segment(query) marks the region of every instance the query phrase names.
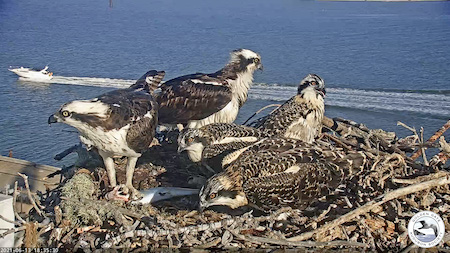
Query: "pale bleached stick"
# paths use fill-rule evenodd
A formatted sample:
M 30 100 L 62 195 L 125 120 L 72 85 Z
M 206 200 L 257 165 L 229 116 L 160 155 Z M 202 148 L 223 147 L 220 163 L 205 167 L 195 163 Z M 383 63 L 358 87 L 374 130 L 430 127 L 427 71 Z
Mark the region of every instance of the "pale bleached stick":
M 260 244 L 264 243 L 271 244 L 288 246 L 307 247 L 335 247 L 339 246 L 356 247 L 366 248 L 368 246 L 363 243 L 347 241 L 333 241 L 325 242 L 303 241 L 290 241 L 282 239 L 277 239 L 261 237 L 246 235 L 237 234 L 229 230 L 233 235 L 242 240 L 250 241 L 251 242 Z
M 444 176 L 448 174 L 448 173 L 444 171 L 440 171 L 433 174 L 421 176 L 411 179 L 407 179 L 397 178 L 392 179 L 392 182 L 402 184 L 410 184 L 408 185 L 420 183 L 424 181 L 429 180 L 436 179 Z
M 28 180 L 28 176 L 24 174 L 18 173 L 18 175 L 22 177 L 24 179 L 25 185 L 25 186 L 27 190 L 28 197 L 31 203 L 37 212 L 40 216 L 45 216 L 37 205 L 32 196 L 29 185 Z
M 13 200 L 13 209 L 15 217 L 22 223 L 26 223 L 26 222 L 18 213 L 16 209 L 17 195 L 18 182 L 16 180 L 14 185 Z
M 426 158 L 425 148 L 423 145 L 420 149 L 421 151 L 424 163 L 425 166 L 429 166 L 429 163 L 427 157 Z M 422 126 L 420 130 L 420 136 L 421 134 L 420 139 L 422 144 L 424 143 L 424 139 L 423 135 L 424 133 L 424 129 Z
M 20 231 L 25 230 L 25 226 L 23 226 L 16 228 L 12 228 L 1 234 L 0 235 L 0 239 L 4 238 L 5 237 L 9 234 L 10 234 Z
M 331 231 L 332 229 L 361 215 L 365 213 L 369 212 L 374 208 L 379 206 L 389 201 L 412 193 L 422 191 L 431 188 L 444 185 L 450 184 L 450 173 L 444 176 L 437 179 L 431 180 L 416 184 L 401 188 L 387 193 L 380 196 L 360 207 L 322 226 L 314 231 L 307 232 L 287 239 L 289 241 L 302 241 L 307 240 L 313 237 L 314 235 L 323 233 L 327 231 Z
M 9 223 L 11 223 L 19 226 L 20 225 L 22 224 L 19 222 L 18 222 L 8 219 L 5 217 L 1 215 L 0 214 L 0 219 L 1 219 Z

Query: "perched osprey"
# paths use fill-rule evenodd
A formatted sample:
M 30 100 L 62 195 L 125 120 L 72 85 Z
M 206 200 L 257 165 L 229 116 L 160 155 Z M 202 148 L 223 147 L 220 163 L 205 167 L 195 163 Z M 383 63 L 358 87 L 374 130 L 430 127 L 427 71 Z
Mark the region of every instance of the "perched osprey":
M 298 89 L 298 94 L 290 99 L 264 119 L 256 127 L 269 135 L 275 135 L 302 140 L 309 143 L 312 143 L 316 137 L 321 133 L 322 121 L 324 114 L 324 105 L 325 85 L 323 80 L 318 75 L 312 74 L 308 74 L 300 83 Z
M 276 138 L 264 139 L 247 148 L 237 160 L 222 172 L 210 178 L 200 192 L 200 208 L 204 209 L 211 206 L 224 205 L 234 209 L 249 204 L 255 205 L 263 209 L 273 209 L 283 206 L 306 207 L 321 197 L 332 193 L 340 184 L 345 177 L 352 173 L 354 169 L 361 169 L 365 162 L 365 156 L 360 153 L 353 153 L 348 156 L 326 147 L 321 147 L 315 144 L 309 144 L 298 140 L 281 138 Z
M 156 99 L 160 107 L 159 112 L 159 124 L 187 124 L 187 128 L 199 128 L 205 125 L 213 123 L 231 123 L 236 119 L 239 109 L 246 101 L 249 88 L 253 81 L 253 74 L 256 69 L 262 69 L 261 58 L 259 54 L 247 49 L 241 49 L 231 52 L 231 59 L 223 69 L 211 74 L 196 73 L 175 78 L 164 83 L 159 86 L 160 91 L 156 97 Z
M 163 79 L 165 72 L 152 70 L 148 72 L 135 83 L 128 88 L 109 92 L 90 100 L 78 100 L 67 103 L 62 106 L 59 111 L 50 116 L 48 120 L 48 124 L 59 122 L 64 123 L 76 128 L 79 132 L 81 141 L 89 147 L 96 147 L 100 155 L 103 159 L 112 188 L 116 186 L 116 179 L 113 156 L 128 156 L 128 161 L 126 171 L 126 186 L 134 196 L 139 195 L 137 190 L 132 186 L 132 179 L 137 159 L 141 156 L 142 152 L 149 148 L 154 136 L 157 123 L 157 104 L 154 100 L 152 94 L 148 92 L 153 90 Z
M 189 128 L 182 130 L 178 138 L 178 152 L 187 151 L 189 158 L 194 162 L 199 162 L 205 159 L 210 159 L 228 151 L 237 150 L 248 146 L 254 143 L 263 137 L 263 133 L 254 128 L 239 125 L 231 123 L 214 123 L 212 124 L 206 125 L 198 129 L 189 129 Z

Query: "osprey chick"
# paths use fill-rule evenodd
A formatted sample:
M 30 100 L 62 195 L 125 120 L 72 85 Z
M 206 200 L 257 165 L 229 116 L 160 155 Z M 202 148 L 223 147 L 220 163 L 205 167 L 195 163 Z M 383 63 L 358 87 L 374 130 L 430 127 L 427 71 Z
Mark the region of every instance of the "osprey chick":
M 178 138 L 178 152 L 186 151 L 191 161 L 195 162 L 199 162 L 203 160 L 212 158 L 236 150 L 246 147 L 254 143 L 263 137 L 263 133 L 255 128 L 229 123 L 212 123 L 204 126 L 198 129 L 191 129 L 189 128 L 182 130 Z M 222 163 L 221 165 L 218 167 L 222 167 Z
M 315 144 L 309 144 L 296 139 L 276 138 L 264 139 L 247 148 L 239 157 L 239 158 L 222 172 L 210 178 L 200 192 L 200 208 L 204 209 L 211 206 L 224 205 L 234 209 L 251 203 L 263 209 L 274 209 L 282 206 L 305 207 L 322 197 L 332 193 L 341 182 L 356 169 L 361 169 L 365 162 L 365 156 L 359 152 L 345 155 L 326 147 L 321 147 Z
M 322 121 L 324 114 L 324 106 L 325 84 L 323 80 L 317 74 L 308 74 L 300 83 L 298 89 L 298 94 L 290 99 L 264 119 L 262 123 L 260 123 L 255 127 L 270 135 L 275 135 L 302 140 L 311 144 L 320 133 L 322 126 Z
M 137 159 L 141 156 L 142 152 L 148 149 L 153 139 L 157 122 L 157 105 L 149 91 L 153 90 L 163 79 L 165 72 L 153 70 L 148 72 L 143 76 L 134 84 L 128 88 L 109 92 L 90 100 L 78 100 L 67 103 L 62 106 L 59 111 L 50 116 L 48 120 L 48 124 L 59 122 L 69 125 L 75 128 L 79 131 L 81 141 L 89 147 L 96 147 L 105 164 L 111 186 L 116 187 L 116 179 L 113 156 L 128 156 L 126 172 L 126 186 L 131 192 L 133 196 L 139 195 L 137 190 L 132 186 L 132 179 Z
M 246 101 L 249 88 L 253 81 L 253 74 L 256 69 L 262 69 L 261 58 L 259 54 L 247 49 L 239 49 L 231 52 L 231 59 L 225 67 L 215 73 L 207 74 L 199 73 L 182 76 L 170 80 L 158 86 L 161 90 L 156 97 L 156 99 L 160 107 L 159 112 L 159 124 L 187 124 L 187 128 L 199 128 L 205 125 L 213 123 L 231 123 L 236 119 L 239 109 Z

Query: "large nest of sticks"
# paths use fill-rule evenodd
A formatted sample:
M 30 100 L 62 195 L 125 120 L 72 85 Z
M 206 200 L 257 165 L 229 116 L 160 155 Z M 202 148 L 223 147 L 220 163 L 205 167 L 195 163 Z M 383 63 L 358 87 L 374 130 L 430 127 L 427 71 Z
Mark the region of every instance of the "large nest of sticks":
M 371 129 L 347 120 L 324 118 L 324 132 L 318 142 L 347 152 L 354 151 L 363 152 L 367 158 L 365 169 L 345 181 L 347 188 L 354 189 L 353 194 L 326 199 L 326 203 L 303 210 L 288 208 L 266 213 L 249 209 L 236 210 L 232 212 L 198 211 L 198 196 L 182 197 L 153 205 L 138 205 L 117 201 L 109 201 L 104 199 L 109 183 L 101 161 L 94 151 L 87 151 L 80 146 L 76 146 L 70 150 L 78 152 L 79 158 L 75 165 L 64 168 L 62 182 L 56 187 L 31 199 L 35 208 L 16 224 L 16 229 L 7 233 L 24 230 L 23 247 L 58 247 L 70 250 L 125 249 L 129 251 L 144 251 L 164 248 L 173 249 L 193 248 L 214 250 L 249 249 L 265 251 L 269 249 L 289 248 L 322 250 L 331 248 L 346 251 L 360 250 L 408 252 L 417 248 L 408 237 L 408 223 L 412 216 L 420 211 L 427 210 L 437 213 L 444 221 L 446 230 L 450 232 L 450 174 L 446 162 L 450 155 L 450 146 L 442 136 L 438 144 L 433 143 L 450 127 L 450 121 L 427 141 L 423 141 L 423 134 L 399 122 L 413 132 L 411 136 L 399 140 L 395 133 Z M 133 180 L 137 189 L 145 189 L 158 186 L 168 186 L 200 188 L 213 173 L 202 166 L 191 163 L 187 157 L 176 153 L 176 132 L 171 132 L 160 139 L 161 145 L 151 148 L 139 161 Z M 116 163 L 118 182 L 125 183 L 125 160 L 118 159 Z M 450 250 L 450 234 L 446 233 L 436 250 Z M 425 149 L 431 150 L 434 156 L 429 160 L 426 156 Z M 415 161 L 420 156 L 421 161 Z

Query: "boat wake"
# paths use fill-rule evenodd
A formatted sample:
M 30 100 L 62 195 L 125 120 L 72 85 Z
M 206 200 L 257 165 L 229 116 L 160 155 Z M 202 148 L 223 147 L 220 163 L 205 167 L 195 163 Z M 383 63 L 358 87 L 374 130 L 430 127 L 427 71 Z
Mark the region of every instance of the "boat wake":
M 49 83 L 73 85 L 90 86 L 104 87 L 119 88 L 124 88 L 129 86 L 137 80 L 118 79 L 106 78 L 84 77 L 72 77 L 58 76 L 54 75 L 52 79 L 48 80 L 39 80 L 39 82 Z M 27 79 L 22 79 L 25 81 L 30 81 Z
M 444 117 L 450 117 L 450 96 L 446 92 L 434 91 L 395 91 L 391 90 L 387 91 L 362 90 L 358 89 L 339 88 L 327 88 L 326 92 L 325 104 L 329 106 L 348 108 L 352 108 L 368 110 L 377 110 L 399 111 L 428 114 Z M 254 85 L 250 91 L 249 97 L 253 99 L 280 101 L 285 101 L 297 93 L 297 87 L 289 86 L 265 85 Z
M 400 111 L 435 115 L 441 117 L 450 117 L 450 95 L 448 91 L 408 91 L 386 90 L 379 91 L 375 90 L 366 90 L 343 88 L 327 88 L 327 96 L 325 100 L 326 105 L 338 107 L 368 110 L 377 110 Z M 249 96 L 250 99 L 256 99 L 283 102 L 297 93 L 297 86 L 286 86 L 274 84 L 256 84 L 250 89 Z M 91 86 L 119 88 L 126 88 L 137 80 L 85 77 L 75 77 L 55 76 L 50 80 L 45 80 L 45 82 L 63 84 Z

